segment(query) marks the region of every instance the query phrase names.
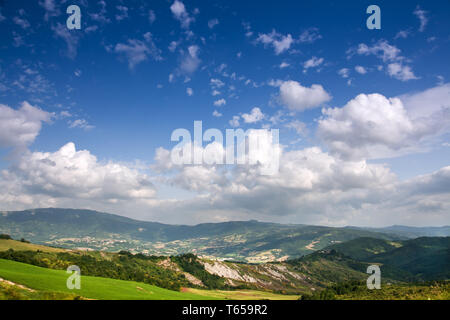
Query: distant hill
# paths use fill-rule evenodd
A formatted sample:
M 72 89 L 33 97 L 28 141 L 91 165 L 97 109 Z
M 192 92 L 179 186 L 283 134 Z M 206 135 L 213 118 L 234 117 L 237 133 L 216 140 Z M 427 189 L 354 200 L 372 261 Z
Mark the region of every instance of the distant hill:
M 190 252 L 207 257 L 216 257 L 224 259 L 260 263 L 298 257 L 333 244 L 363 237 L 391 240 L 407 239 L 407 237 L 395 233 L 375 231 L 357 228 L 341 228 L 301 225 L 287 225 L 254 221 L 241 221 L 218 223 L 206 223 L 193 226 L 181 225 L 171 225 L 154 222 L 139 221 L 117 215 L 88 210 L 48 208 L 9 212 L 0 212 L 0 233 L 9 234 L 15 238 L 24 238 L 36 243 L 69 248 L 80 248 L 111 251 L 128 250 L 132 252 L 140 252 L 157 255 L 171 255 Z
M 321 286 L 327 286 L 334 283 L 339 283 L 348 281 L 363 280 L 367 278 L 366 270 L 369 264 L 352 259 L 339 252 L 332 250 L 320 250 L 297 259 L 290 260 L 286 262 L 294 267 L 294 270 L 300 273 L 307 275 L 310 279 L 314 279 L 316 285 Z
M 387 241 L 383 239 L 379 239 L 367 237 L 364 237 L 355 239 L 342 243 L 332 245 L 327 247 L 326 249 L 331 250 L 333 249 L 353 259 L 365 261 L 369 258 L 375 255 L 391 251 L 403 245 L 401 241 Z
M 388 276 L 404 280 L 423 280 L 450 279 L 450 237 L 419 237 L 421 238 L 401 241 L 389 241 L 381 239 L 362 238 L 351 240 L 345 243 L 332 245 L 324 250 L 335 250 L 353 259 L 373 263 L 379 263 L 383 264 Z
M 416 277 L 424 280 L 443 279 L 450 279 L 450 237 L 432 237 L 423 237 L 402 242 L 403 246 L 387 252 L 372 256 L 369 259 L 404 270 L 412 274 Z
M 429 237 L 443 237 L 450 236 L 450 226 L 434 227 L 415 227 L 395 225 L 387 227 L 380 228 L 358 227 L 347 227 L 350 228 L 378 232 L 394 234 L 404 237 L 408 238 Z

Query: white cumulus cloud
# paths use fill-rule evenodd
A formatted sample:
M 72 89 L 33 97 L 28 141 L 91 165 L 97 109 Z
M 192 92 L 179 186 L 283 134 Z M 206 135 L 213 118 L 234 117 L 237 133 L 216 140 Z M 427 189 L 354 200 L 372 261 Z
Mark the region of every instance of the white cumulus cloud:
M 258 39 L 257 37 L 256 41 L 265 45 L 265 46 L 269 45 L 273 46 L 276 55 L 278 55 L 282 53 L 290 48 L 294 41 L 294 40 L 291 35 L 292 34 L 283 35 L 273 30 L 271 33 L 267 34 L 259 34 Z
M 448 103 L 450 96 L 449 85 L 443 87 L 430 89 L 424 92 L 397 98 L 387 98 L 380 94 L 361 94 L 350 101 L 342 108 L 323 109 L 323 119 L 319 120 L 318 134 L 325 142 L 332 152 L 349 159 L 362 158 L 383 158 L 395 156 L 420 150 L 421 145 L 426 142 L 428 138 L 450 131 L 450 107 Z
M 42 126 L 42 122 L 49 122 L 53 116 L 53 115 L 37 107 L 31 105 L 27 102 L 23 102 L 20 108 L 16 110 L 6 105 L 0 104 L 0 147 L 26 148 L 29 145 L 34 142 L 40 131 Z
M 318 84 L 314 84 L 309 87 L 304 87 L 299 83 L 295 81 L 289 80 L 291 81 L 286 81 L 281 84 L 279 90 L 279 96 L 281 103 L 291 110 L 296 111 L 302 111 L 320 106 L 322 104 L 331 100 L 331 96 L 326 92 L 322 86 Z
M 410 66 L 406 66 L 401 64 L 402 63 L 390 63 L 392 64 L 388 64 L 388 68 L 387 71 L 389 75 L 399 80 L 404 81 L 419 79 L 414 74 Z
M 16 202 L 17 206 L 37 206 L 45 204 L 56 205 L 61 205 L 67 201 L 74 203 L 78 201 L 107 202 L 116 203 L 123 200 L 128 201 L 147 199 L 152 199 L 155 195 L 155 189 L 148 176 L 123 164 L 112 162 L 103 163 L 98 161 L 96 157 L 86 150 L 76 150 L 74 143 L 68 143 L 55 152 L 28 152 L 12 167 L 8 170 L 2 170 L 0 177 L 0 184 L 3 190 L 0 201 L 5 204 Z

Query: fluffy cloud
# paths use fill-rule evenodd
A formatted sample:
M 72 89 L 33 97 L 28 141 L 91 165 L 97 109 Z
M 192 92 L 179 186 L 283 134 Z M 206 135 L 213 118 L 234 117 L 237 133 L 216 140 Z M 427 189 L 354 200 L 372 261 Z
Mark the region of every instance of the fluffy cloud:
M 394 46 L 389 44 L 386 40 L 380 40 L 372 46 L 369 46 L 363 43 L 359 44 L 356 49 L 350 49 L 347 53 L 351 56 L 356 53 L 360 55 L 374 55 L 381 59 L 385 62 L 399 60 L 401 50 Z
M 215 89 L 223 87 L 225 84 L 224 82 L 219 79 L 213 78 L 212 79 L 211 77 L 210 82 L 211 87 Z
M 211 29 L 213 29 L 215 26 L 219 24 L 219 20 L 216 18 L 214 19 L 212 19 L 208 21 L 208 27 Z
M 332 155 L 316 147 L 290 151 L 281 150 L 279 171 L 272 175 L 260 175 L 257 165 L 219 166 L 215 165 L 175 165 L 171 163 L 170 151 L 162 148 L 156 150 L 154 170 L 160 174 L 151 179 L 173 188 L 179 196 L 175 199 L 157 199 L 150 177 L 127 165 L 113 162 L 100 162 L 87 150 L 76 150 L 73 143 L 68 143 L 56 152 L 39 152 L 27 153 L 14 165 L 0 173 L 1 201 L 3 210 L 34 207 L 61 206 L 78 206 L 129 215 L 135 218 L 164 221 L 170 223 L 191 223 L 231 220 L 258 219 L 274 221 L 332 225 L 384 225 L 388 223 L 421 224 L 445 223 L 449 219 L 450 199 L 450 167 L 445 167 L 433 173 L 400 182 L 385 164 L 371 164 L 364 160 L 346 160 Z M 211 149 L 215 154 L 225 151 L 222 146 L 214 142 L 205 146 L 203 150 Z
M 200 49 L 197 45 L 192 45 L 188 47 L 188 52 L 184 56 L 181 62 L 180 66 L 180 70 L 185 73 L 189 74 L 195 72 L 200 64 L 201 62 L 200 58 L 198 57 Z
M 97 13 L 89 13 L 89 17 L 90 16 L 92 20 L 102 23 L 110 23 L 111 21 L 107 16 L 106 3 L 104 0 L 100 0 L 99 2 L 98 0 L 98 5 L 101 7 L 99 12 Z
M 226 100 L 222 98 L 213 102 L 214 106 L 219 107 L 226 105 Z
M 310 68 L 314 68 L 319 66 L 323 63 L 324 59 L 322 58 L 318 58 L 314 56 L 310 59 L 304 62 L 303 66 L 304 68 L 304 72 L 305 72 Z
M 24 29 L 26 29 L 30 27 L 30 23 L 24 18 L 22 18 L 17 16 L 13 18 L 14 23 L 20 26 Z
M 113 162 L 101 163 L 88 150 L 81 150 L 77 151 L 73 143 L 68 143 L 55 152 L 29 152 L 23 155 L 21 159 L 9 169 L 1 171 L 0 182 L 3 191 L 0 200 L 3 204 L 14 203 L 18 206 L 36 206 L 45 203 L 56 205 L 60 205 L 67 200 L 75 202 L 80 200 L 116 203 L 123 200 L 127 201 L 151 199 L 155 196 L 155 190 L 147 175 L 125 165 Z
M 114 51 L 118 54 L 124 54 L 128 61 L 128 65 L 130 69 L 134 69 L 135 66 L 142 62 L 147 60 L 150 55 L 154 60 L 158 61 L 162 59 L 160 55 L 161 51 L 157 48 L 152 39 L 152 34 L 148 31 L 144 36 L 144 40 L 128 39 L 127 43 L 119 43 L 115 45 Z
M 213 191 L 220 192 L 223 184 L 226 180 L 220 172 L 218 168 L 214 166 L 183 166 L 180 171 L 170 182 L 184 189 L 192 191 L 203 192 L 209 192 Z
M 175 0 L 173 4 L 171 5 L 170 9 L 175 18 L 180 21 L 182 28 L 189 29 L 190 24 L 194 21 L 195 21 L 195 19 L 189 15 L 182 1 Z
M 365 74 L 367 73 L 367 69 L 362 66 L 356 66 L 355 69 L 355 71 L 359 73 L 360 74 Z
M 49 113 L 31 105 L 27 102 L 23 102 L 21 106 L 18 110 L 13 109 L 6 105 L 0 104 L 0 147 L 10 147 L 24 149 L 33 142 L 41 130 L 42 122 L 49 122 L 53 115 Z
M 89 124 L 85 119 L 75 119 L 77 120 L 69 121 L 69 128 L 80 128 L 85 130 L 89 130 L 94 128 L 94 126 Z
M 214 110 L 212 114 L 214 117 L 222 117 L 223 114 L 216 110 Z
M 117 9 L 119 13 L 115 15 L 116 20 L 119 21 L 123 20 L 127 18 L 128 18 L 128 7 L 119 5 L 120 6 L 116 6 L 116 10 Z
M 332 152 L 349 159 L 360 158 L 379 158 L 396 156 L 418 150 L 427 139 L 449 130 L 450 118 L 450 108 L 448 104 L 450 94 L 449 85 L 428 90 L 422 93 L 403 97 L 402 99 L 394 98 L 389 99 L 379 94 L 361 94 L 347 103 L 343 108 L 323 109 L 324 118 L 319 121 L 318 134 L 327 144 Z M 414 111 L 424 109 L 425 104 L 428 109 L 427 113 Z
M 450 167 L 445 167 L 433 173 L 400 182 L 384 164 L 370 164 L 363 160 L 349 161 L 334 156 L 316 147 L 282 152 L 278 174 L 262 176 L 254 166 L 246 165 L 223 167 L 211 165 L 196 165 L 174 166 L 170 160 L 170 151 L 160 148 L 156 152 L 154 170 L 161 173 L 158 181 L 178 190 L 185 190 L 191 196 L 174 199 L 159 199 L 155 197 L 155 190 L 148 176 L 126 165 L 112 162 L 101 163 L 88 150 L 77 151 L 72 142 L 53 153 L 34 152 L 26 154 L 17 164 L 1 172 L 0 179 L 2 210 L 49 206 L 78 206 L 121 213 L 132 212 L 130 216 L 141 219 L 156 220 L 172 223 L 192 223 L 231 220 L 254 219 L 272 220 L 331 225 L 384 225 L 388 223 L 418 224 L 445 223 L 449 216 Z M 218 144 L 214 150 L 223 148 Z
M 319 29 L 315 28 L 309 28 L 301 33 L 298 40 L 301 43 L 312 43 L 322 38 L 322 37 L 319 32 Z
M 419 79 L 415 75 L 411 67 L 404 64 L 407 59 L 400 54 L 401 50 L 394 46 L 389 44 L 386 40 L 380 40 L 371 46 L 361 43 L 356 49 L 354 48 L 348 50 L 347 53 L 350 57 L 355 54 L 364 55 L 373 55 L 380 59 L 387 64 L 387 73 L 392 77 L 402 81 L 406 81 L 415 79 Z M 359 73 L 364 74 L 367 70 L 362 67 L 358 66 L 354 69 Z M 381 67 L 378 68 L 381 70 Z
M 308 88 L 303 86 L 299 83 L 295 81 L 284 81 L 280 86 L 279 92 L 279 96 L 281 103 L 291 110 L 296 111 L 302 111 L 320 106 L 322 104 L 331 100 L 331 96 L 327 93 L 321 85 L 315 84 Z
M 342 108 L 325 109 L 323 111 L 325 118 L 319 121 L 318 131 L 320 136 L 330 147 L 333 152 L 340 154 L 345 157 L 374 156 L 373 148 L 380 147 L 386 147 L 390 150 L 397 150 L 405 146 L 405 140 L 410 140 L 414 133 L 415 129 L 404 108 L 402 102 L 398 99 L 388 99 L 381 95 L 377 94 L 371 94 L 369 95 L 361 94 L 349 102 Z
M 174 222 L 184 221 L 188 223 L 193 219 L 198 222 L 219 221 L 234 219 L 261 219 L 332 225 L 385 225 L 389 223 L 418 224 L 431 223 L 429 219 L 443 225 L 449 216 L 450 167 L 445 167 L 433 173 L 401 181 L 383 164 L 373 164 L 363 160 L 347 160 L 325 152 L 316 146 L 300 150 L 286 151 L 281 152 L 279 172 L 268 176 L 260 175 L 254 167 L 247 165 L 228 167 L 208 166 L 204 165 L 179 167 L 170 176 L 166 176 L 166 183 L 182 189 L 201 193 L 187 199 L 155 204 L 152 208 L 152 212 L 160 212 Z M 169 151 L 165 150 L 159 160 L 154 159 L 164 167 L 170 162 Z
M 268 34 L 259 34 L 258 39 L 257 37 L 256 42 L 262 43 L 265 46 L 269 45 L 273 46 L 276 55 L 278 55 L 282 53 L 290 48 L 294 41 L 294 40 L 290 34 L 284 35 L 278 33 L 274 30 L 272 30 L 272 32 Z
M 286 128 L 292 129 L 296 131 L 298 135 L 304 135 L 306 134 L 308 130 L 307 129 L 306 124 L 298 120 L 293 120 L 285 125 Z
M 395 182 L 395 176 L 384 165 L 369 164 L 364 161 L 348 162 L 332 156 L 315 147 L 301 150 L 283 152 L 280 159 L 280 168 L 277 174 L 268 176 L 260 175 L 256 167 L 245 165 L 237 166 L 231 169 L 219 171 L 217 167 L 190 167 L 179 170 L 175 175 L 171 175 L 167 182 L 187 190 L 203 191 L 202 195 L 183 202 L 192 210 L 196 212 L 196 218 L 202 221 L 211 221 L 213 211 L 223 217 L 231 218 L 237 216 L 241 219 L 246 218 L 280 219 L 287 216 L 294 217 L 310 223 L 329 223 L 338 221 L 342 223 L 351 216 L 350 212 L 360 209 L 364 203 L 376 203 L 379 199 L 380 195 Z
M 395 39 L 403 38 L 406 39 L 410 34 L 411 33 L 407 30 L 400 30 L 396 35 L 394 38 Z
M 240 117 L 241 116 L 233 116 L 233 117 L 229 122 L 229 124 L 233 127 L 239 127 L 240 125 L 240 121 L 239 123 Z
M 148 18 L 151 25 L 152 24 L 154 23 L 156 19 L 156 15 L 154 11 L 153 10 L 149 10 L 148 14 Z
M 43 0 L 39 2 L 39 5 L 44 8 L 46 12 L 44 17 L 46 21 L 47 21 L 49 17 L 58 16 L 60 13 L 60 11 L 55 3 L 55 0 Z
M 350 77 L 349 76 L 349 74 L 350 70 L 347 68 L 343 68 L 339 70 L 338 73 L 341 77 L 346 78 Z
M 410 94 L 401 95 L 399 98 L 403 101 L 408 110 L 408 112 L 413 118 L 422 120 L 436 118 L 442 118 L 442 120 L 448 119 L 448 111 L 450 107 L 450 83 L 446 83 L 423 91 Z
M 243 118 L 245 123 L 255 123 L 261 121 L 265 117 L 260 108 L 256 107 L 254 108 L 253 108 L 249 114 L 244 113 L 243 115 L 242 113 L 242 118 Z
M 410 67 L 409 66 L 405 66 L 400 63 L 392 63 L 388 65 L 388 67 L 387 71 L 389 75 L 397 79 L 402 81 L 406 81 L 416 79 L 418 79 L 414 74 Z
M 420 23 L 419 31 L 422 32 L 424 31 L 426 26 L 428 22 L 428 20 L 427 15 L 426 17 L 427 12 L 423 10 L 422 10 L 418 5 L 413 13 L 419 19 Z
M 65 24 L 57 23 L 57 25 L 56 26 L 52 26 L 51 28 L 55 35 L 55 37 L 63 39 L 66 43 L 67 47 L 66 55 L 71 59 L 75 59 L 75 58 L 77 54 L 77 49 L 79 40 L 79 36 L 75 33 L 69 31 Z

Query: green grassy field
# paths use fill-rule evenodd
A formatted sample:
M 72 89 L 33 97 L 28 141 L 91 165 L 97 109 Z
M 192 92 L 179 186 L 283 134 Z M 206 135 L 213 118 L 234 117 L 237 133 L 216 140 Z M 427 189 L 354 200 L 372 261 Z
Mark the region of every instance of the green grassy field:
M 13 240 L 0 239 L 0 251 L 5 251 L 9 249 L 12 249 L 18 251 L 35 251 L 39 250 L 43 252 L 62 252 L 67 251 L 67 250 L 59 248 L 55 248 L 42 245 L 40 245 L 29 243 Z
M 88 299 L 123 300 L 135 299 L 144 300 L 195 300 L 204 299 L 211 300 L 216 298 L 209 296 L 203 296 L 198 294 L 187 292 L 177 292 L 142 283 L 105 278 L 85 276 L 81 277 L 81 290 L 69 290 L 66 286 L 66 281 L 69 275 L 65 271 L 48 269 L 12 261 L 0 259 L 0 277 L 38 291 L 69 293 L 78 295 Z
M 81 276 L 81 290 L 69 290 L 66 286 L 66 281 L 69 275 L 64 270 L 54 270 L 8 260 L 0 259 L 0 278 L 2 278 L 27 287 L 37 291 L 32 292 L 18 288 L 14 288 L 4 283 L 0 284 L 0 288 L 14 293 L 12 299 L 17 294 L 17 298 L 38 299 L 72 299 L 76 296 L 89 299 L 114 300 L 213 300 L 221 299 L 244 300 L 261 300 L 265 299 L 276 300 L 293 300 L 298 299 L 298 296 L 276 294 L 268 292 L 253 290 L 238 290 L 234 291 L 218 290 L 204 290 L 189 288 L 183 288 L 181 292 L 169 290 L 150 285 L 144 283 L 89 276 Z M 0 300 L 2 297 L 0 289 L 0 291 Z

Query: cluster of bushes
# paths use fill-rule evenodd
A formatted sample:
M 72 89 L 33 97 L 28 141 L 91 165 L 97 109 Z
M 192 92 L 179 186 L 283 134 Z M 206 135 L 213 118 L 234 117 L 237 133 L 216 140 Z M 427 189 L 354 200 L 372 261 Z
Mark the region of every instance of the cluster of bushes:
M 0 234 L 0 239 L 7 240 L 13 240 L 13 239 L 10 235 L 6 234 Z M 21 238 L 20 241 L 26 243 L 30 243 L 30 241 L 28 241 L 23 238 Z
M 332 300 L 336 299 L 385 300 L 391 300 L 395 299 L 408 300 L 414 299 L 423 300 L 431 299 L 446 300 L 450 299 L 450 281 L 442 281 L 437 281 L 396 284 L 383 284 L 381 290 L 371 290 L 367 289 L 366 284 L 362 281 L 353 281 L 332 285 L 326 289 L 311 295 L 305 295 L 300 298 L 302 300 Z
M 12 249 L 8 249 L 7 251 L 0 251 L 0 259 L 4 259 L 16 261 L 42 267 L 48 268 L 49 266 L 47 262 L 43 259 L 37 257 L 38 251 L 35 252 L 31 251 L 16 251 Z
M 306 294 L 301 296 L 300 300 L 335 300 L 337 295 L 342 295 L 354 293 L 362 291 L 365 287 L 365 283 L 362 281 L 350 281 L 342 283 L 334 284 L 324 290 L 314 293 L 310 295 Z

